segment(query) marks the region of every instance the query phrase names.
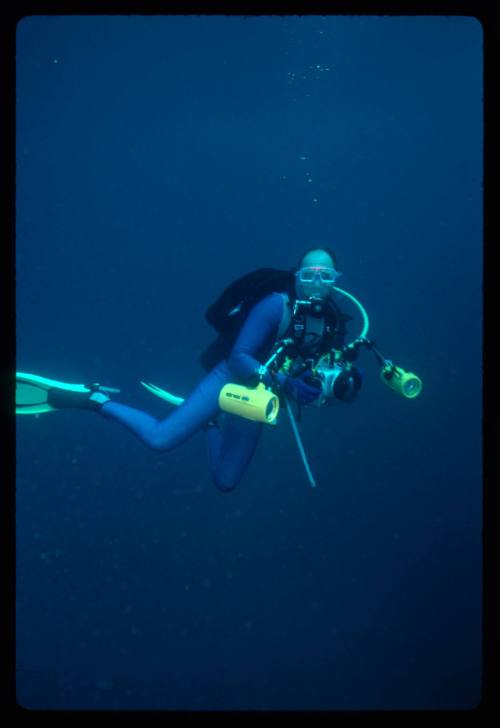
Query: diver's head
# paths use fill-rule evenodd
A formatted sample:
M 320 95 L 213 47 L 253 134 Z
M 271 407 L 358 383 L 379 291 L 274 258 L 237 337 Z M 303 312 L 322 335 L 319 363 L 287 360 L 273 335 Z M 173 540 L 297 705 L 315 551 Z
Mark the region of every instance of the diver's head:
M 323 300 L 330 296 L 336 280 L 340 274 L 336 269 L 336 259 L 335 254 L 331 250 L 323 248 L 312 248 L 303 255 L 300 261 L 298 269 L 295 274 L 295 287 L 298 298 L 303 299 L 319 298 Z

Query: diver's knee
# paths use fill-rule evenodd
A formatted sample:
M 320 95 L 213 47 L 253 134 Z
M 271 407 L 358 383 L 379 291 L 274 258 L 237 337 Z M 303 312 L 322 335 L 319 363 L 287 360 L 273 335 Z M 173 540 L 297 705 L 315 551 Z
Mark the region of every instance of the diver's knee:
M 236 487 L 238 481 L 220 477 L 216 475 L 214 478 L 214 482 L 217 489 L 221 492 L 227 493 L 233 491 Z
M 169 442 L 165 440 L 165 438 L 161 436 L 161 434 L 154 433 L 149 437 L 148 442 L 150 448 L 157 452 L 165 452 L 171 449 L 171 446 Z

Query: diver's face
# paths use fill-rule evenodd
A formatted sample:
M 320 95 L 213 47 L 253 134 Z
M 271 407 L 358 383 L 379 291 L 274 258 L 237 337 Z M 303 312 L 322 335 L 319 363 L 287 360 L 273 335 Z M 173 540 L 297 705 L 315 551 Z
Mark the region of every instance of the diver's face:
M 329 296 L 333 289 L 337 275 L 336 271 L 332 268 L 320 266 L 303 267 L 296 273 L 296 291 L 300 298 L 317 298 L 324 299 Z
M 331 293 L 335 284 L 335 280 L 339 275 L 335 269 L 331 257 L 324 251 L 318 250 L 308 254 L 304 257 L 301 263 L 301 267 L 296 274 L 296 292 L 299 298 L 304 299 L 316 298 L 323 299 L 327 298 Z

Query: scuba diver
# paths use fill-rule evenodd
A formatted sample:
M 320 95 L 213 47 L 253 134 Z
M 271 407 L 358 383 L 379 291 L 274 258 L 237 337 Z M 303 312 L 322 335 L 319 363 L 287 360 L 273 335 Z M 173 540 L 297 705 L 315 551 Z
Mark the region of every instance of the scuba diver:
M 21 372 L 16 373 L 16 414 L 33 414 L 66 408 L 90 409 L 122 425 L 155 451 L 170 451 L 201 430 L 207 434 L 211 475 L 218 489 L 225 492 L 233 490 L 242 478 L 254 454 L 265 424 L 275 424 L 280 405 L 286 405 L 303 462 L 311 485 L 316 486 L 303 449 L 291 404 L 298 408 L 335 402 L 351 403 L 357 398 L 362 382 L 361 372 L 353 365 L 361 345 L 371 348 L 380 363 L 382 380 L 394 390 L 411 399 L 421 393 L 421 380 L 383 357 L 367 336 L 368 318 L 362 306 L 353 296 L 335 286 L 339 274 L 334 251 L 317 247 L 305 252 L 297 268 L 288 271 L 269 268 L 258 269 L 233 282 L 206 312 L 206 319 L 218 331 L 218 337 L 201 355 L 200 360 L 207 373 L 185 400 L 148 383 L 141 382 L 149 391 L 177 407 L 166 419 L 159 420 L 147 413 L 114 400 L 110 395 L 121 391 L 97 384 L 68 384 Z M 352 318 L 342 311 L 334 297 L 338 293 L 348 297 L 360 308 L 364 324 L 361 335 L 346 345 L 347 322 Z

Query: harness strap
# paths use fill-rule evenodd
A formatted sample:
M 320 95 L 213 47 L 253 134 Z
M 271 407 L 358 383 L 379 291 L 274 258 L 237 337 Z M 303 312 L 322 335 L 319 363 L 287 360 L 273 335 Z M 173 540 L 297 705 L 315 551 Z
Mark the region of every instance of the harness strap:
M 281 320 L 278 329 L 277 335 L 278 341 L 282 339 L 287 331 L 290 325 L 292 316 L 291 309 L 290 299 L 287 293 L 281 293 L 282 298 L 284 303 L 283 308 L 283 312 Z

